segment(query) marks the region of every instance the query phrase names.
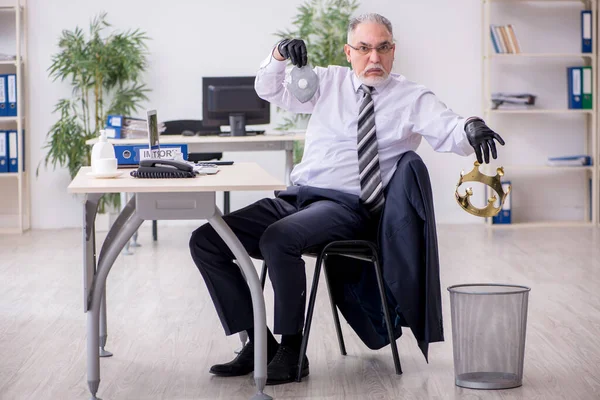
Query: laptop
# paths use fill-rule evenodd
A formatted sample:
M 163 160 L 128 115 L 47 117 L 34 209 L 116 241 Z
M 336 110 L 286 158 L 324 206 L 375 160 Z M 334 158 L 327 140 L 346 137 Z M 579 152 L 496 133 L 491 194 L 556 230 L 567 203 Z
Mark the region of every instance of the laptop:
M 150 110 L 147 110 L 147 122 L 148 132 L 149 148 L 154 158 L 160 158 L 160 151 L 159 134 L 158 127 L 157 112 L 154 108 Z
M 207 163 L 197 164 L 191 162 L 185 161 L 181 151 L 175 151 L 175 158 L 170 150 L 165 148 L 165 151 L 161 151 L 160 146 L 157 113 L 156 109 L 151 109 L 146 112 L 147 116 L 148 136 L 151 158 L 156 159 L 179 159 L 179 161 L 192 165 L 195 171 L 200 174 L 216 174 L 219 170 L 217 165 Z

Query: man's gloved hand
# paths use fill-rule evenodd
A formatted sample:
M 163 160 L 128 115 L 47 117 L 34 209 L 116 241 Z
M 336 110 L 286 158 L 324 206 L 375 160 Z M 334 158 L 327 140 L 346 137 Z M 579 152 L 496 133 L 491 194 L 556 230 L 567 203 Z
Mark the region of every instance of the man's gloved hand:
M 489 153 L 491 148 L 492 157 L 495 159 L 498 157 L 494 140 L 495 138 L 501 145 L 505 144 L 504 140 L 496 133 L 488 127 L 482 119 L 478 118 L 470 119 L 465 126 L 465 130 L 469 143 L 474 149 L 479 163 L 483 165 L 482 153 L 486 163 L 489 163 Z
M 299 68 L 307 65 L 307 51 L 305 43 L 302 39 L 284 39 L 277 45 L 277 49 L 281 55 L 285 59 L 291 59 L 292 64 Z

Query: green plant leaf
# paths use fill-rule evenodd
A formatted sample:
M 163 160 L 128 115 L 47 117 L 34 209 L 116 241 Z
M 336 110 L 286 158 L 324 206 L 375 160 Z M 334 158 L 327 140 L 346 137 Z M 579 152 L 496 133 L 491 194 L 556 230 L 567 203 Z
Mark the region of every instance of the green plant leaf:
M 148 100 L 147 95 L 150 91 L 141 80 L 147 67 L 147 46 L 148 36 L 137 28 L 124 31 L 111 31 L 112 25 L 107 21 L 107 12 L 102 12 L 91 19 L 88 34 L 78 27 L 71 30 L 63 30 L 58 40 L 58 52 L 51 57 L 51 64 L 47 71 L 53 82 L 67 82 L 71 87 L 71 99 L 60 99 L 52 112 L 60 116 L 47 133 L 46 142 L 43 147 L 47 153 L 36 169 L 36 175 L 42 165 L 46 168 L 68 168 L 71 178 L 75 176 L 80 167 L 89 165 L 91 149 L 85 142 L 91 138 L 96 137 L 105 124 L 107 112 L 131 116 L 139 107 L 142 102 Z M 104 211 L 105 205 L 119 206 L 119 196 L 103 196 L 99 208 Z

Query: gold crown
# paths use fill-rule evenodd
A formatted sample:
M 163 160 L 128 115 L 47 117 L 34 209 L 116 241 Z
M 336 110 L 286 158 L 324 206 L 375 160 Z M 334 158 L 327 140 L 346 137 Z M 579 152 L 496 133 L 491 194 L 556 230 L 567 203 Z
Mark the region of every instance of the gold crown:
M 473 170 L 466 174 L 462 170 L 461 176 L 456 187 L 455 194 L 456 200 L 463 209 L 473 215 L 481 217 L 493 217 L 499 213 L 503 205 L 506 198 L 510 192 L 512 186 L 508 185 L 508 189 L 505 193 L 502 186 L 501 178 L 504 174 L 503 167 L 498 167 L 496 176 L 490 176 L 483 174 L 479 171 L 479 162 L 475 161 Z M 500 203 L 498 207 L 494 207 L 497 198 L 494 194 L 489 198 L 486 207 L 480 209 L 473 206 L 470 201 L 473 192 L 471 187 L 467 188 L 464 196 L 458 193 L 459 186 L 465 182 L 480 182 L 492 188 L 500 197 Z

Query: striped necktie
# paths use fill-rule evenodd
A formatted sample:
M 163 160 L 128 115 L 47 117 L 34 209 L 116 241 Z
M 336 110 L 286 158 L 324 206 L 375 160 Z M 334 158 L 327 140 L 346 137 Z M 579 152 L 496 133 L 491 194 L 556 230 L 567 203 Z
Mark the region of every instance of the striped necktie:
M 374 104 L 371 94 L 372 88 L 362 84 L 360 88 L 364 94 L 361 100 L 359 108 L 357 143 L 359 170 L 359 175 L 361 191 L 360 198 L 369 211 L 373 212 L 378 210 L 384 203 L 383 187 L 380 170 L 377 139 L 375 123 Z

